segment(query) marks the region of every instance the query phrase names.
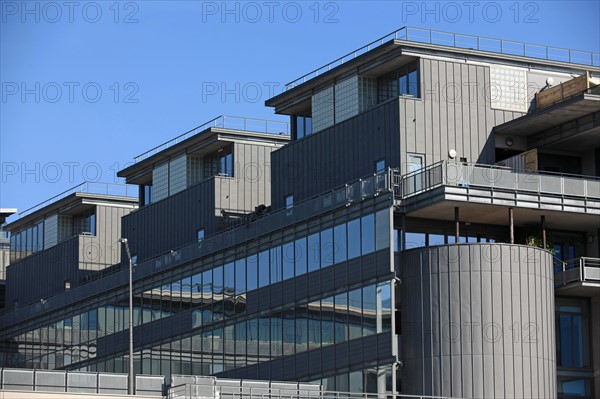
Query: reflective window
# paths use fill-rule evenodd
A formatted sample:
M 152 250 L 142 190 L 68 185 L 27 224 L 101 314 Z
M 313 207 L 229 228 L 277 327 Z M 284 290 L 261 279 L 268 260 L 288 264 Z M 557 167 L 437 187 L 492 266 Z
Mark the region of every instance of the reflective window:
M 377 174 L 380 174 L 385 172 L 386 165 L 385 164 L 385 160 L 381 159 L 383 160 L 378 160 L 376 163 L 375 170 Z
M 270 277 L 270 270 L 269 251 L 267 250 L 262 252 L 258 254 L 259 276 L 259 288 L 265 287 L 265 286 L 269 285 Z
M 424 233 L 420 233 L 408 232 L 406 234 L 406 249 L 416 248 L 418 247 L 422 247 L 426 245 L 426 238 Z
M 202 242 L 204 240 L 205 236 L 205 230 L 203 229 L 198 229 L 197 232 L 197 240 L 198 242 Z
M 321 267 L 327 267 L 333 265 L 334 261 L 334 257 L 333 254 L 334 250 L 333 235 L 333 229 L 329 228 L 321 232 L 320 240 L 321 248 Z
M 258 288 L 258 255 L 254 254 L 247 258 L 247 290 L 250 291 Z
M 557 316 L 557 355 L 559 367 L 570 368 L 590 368 L 590 329 L 588 311 L 588 304 L 586 300 L 571 299 L 563 298 L 556 298 Z
M 295 246 L 293 242 L 283 244 L 282 248 L 283 254 L 283 278 L 284 280 L 293 278 L 295 273 L 294 269 L 295 259 Z
M 389 331 L 391 330 L 391 294 L 390 283 L 379 283 L 377 286 L 377 307 L 379 310 L 378 314 L 377 327 L 377 332 L 379 333 Z
M 285 197 L 285 203 L 286 209 L 290 209 L 293 207 L 294 203 L 294 197 L 293 195 L 289 195 Z
M 299 276 L 307 273 L 307 238 L 303 237 L 295 241 L 295 275 Z
M 235 261 L 235 293 L 238 295 L 245 293 L 247 289 L 246 286 L 246 258 Z
M 271 276 L 270 281 L 271 284 L 279 282 L 282 280 L 282 250 L 281 246 L 270 248 L 270 272 Z
M 309 236 L 307 246 L 308 244 L 308 271 L 311 272 L 320 269 L 320 246 L 319 233 L 316 233 Z
M 371 335 L 376 333 L 377 329 L 377 290 L 375 285 L 370 285 L 372 286 L 363 287 L 362 291 L 363 301 L 363 335 L 366 336 Z
M 224 267 L 220 266 L 218 267 L 213 269 L 213 286 L 212 284 L 213 293 L 218 294 L 219 294 L 223 293 L 224 289 L 223 274 L 223 268 Z
M 312 134 L 312 118 L 309 116 L 295 116 L 296 134 L 296 139 L 300 139 L 311 134 Z
M 376 213 L 376 250 L 380 250 L 384 249 L 389 248 L 390 244 L 390 219 L 391 215 L 388 209 L 386 209 Z
M 346 225 L 345 223 L 334 226 L 334 263 L 339 263 L 347 260 L 347 246 Z
M 335 304 L 334 316 L 335 328 L 335 343 L 343 342 L 348 340 L 348 294 L 346 291 L 335 296 L 334 300 Z
M 360 219 L 356 219 L 351 221 L 347 223 L 348 231 L 348 259 L 352 259 L 360 256 L 361 243 L 360 236 L 361 236 Z
M 231 262 L 224 265 L 223 269 L 224 275 L 223 293 L 230 295 L 233 295 L 235 291 L 235 269 L 234 264 L 235 263 Z
M 372 214 L 361 217 L 361 228 L 362 238 L 361 242 L 362 254 L 366 254 L 374 252 L 375 248 L 375 219 L 373 214 Z

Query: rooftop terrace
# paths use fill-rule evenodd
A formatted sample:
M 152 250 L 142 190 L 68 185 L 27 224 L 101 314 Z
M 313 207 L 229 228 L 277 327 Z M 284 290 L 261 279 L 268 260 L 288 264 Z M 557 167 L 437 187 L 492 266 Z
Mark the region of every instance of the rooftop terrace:
M 442 46 L 450 48 L 482 51 L 487 53 L 526 57 L 541 60 L 563 62 L 578 65 L 600 67 L 600 53 L 527 43 L 465 34 L 461 34 L 406 26 L 401 28 L 347 54 L 285 85 L 285 90 L 289 90 L 362 55 L 388 42 L 396 40 Z

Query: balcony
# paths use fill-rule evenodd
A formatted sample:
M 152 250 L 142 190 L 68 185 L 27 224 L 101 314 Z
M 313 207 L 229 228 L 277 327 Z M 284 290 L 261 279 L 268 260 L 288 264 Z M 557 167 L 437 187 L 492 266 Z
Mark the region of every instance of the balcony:
M 541 215 L 545 215 L 548 221 L 564 228 L 580 231 L 586 230 L 591 231 L 597 228 L 596 215 L 600 215 L 600 178 L 591 176 L 571 175 L 546 172 L 516 171 L 506 167 L 446 161 L 442 161 L 403 176 L 396 172 L 392 172 L 392 181 L 395 199 L 408 216 L 436 218 L 444 220 L 454 220 L 454 207 L 460 207 L 461 220 L 503 225 L 507 225 L 506 208 L 515 208 L 516 220 L 522 223 L 539 223 Z
M 580 258 L 572 259 L 566 262 L 555 259 L 555 289 L 557 293 L 578 296 L 600 296 L 600 258 L 580 257 Z

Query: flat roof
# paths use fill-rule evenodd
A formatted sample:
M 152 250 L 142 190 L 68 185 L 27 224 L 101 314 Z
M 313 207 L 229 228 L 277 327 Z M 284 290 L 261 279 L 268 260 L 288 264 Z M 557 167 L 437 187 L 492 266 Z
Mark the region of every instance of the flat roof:
M 388 52 L 393 51 L 394 47 L 402 49 L 423 49 L 483 58 L 519 62 L 529 65 L 551 66 L 576 71 L 587 71 L 600 72 L 600 54 L 591 52 L 554 47 L 478 36 L 411 27 L 403 27 L 360 48 L 287 84 L 284 92 L 266 101 L 265 105 L 277 108 L 296 97 L 312 90 L 325 82 L 330 81 L 372 61 Z
M 87 182 L 76 186 L 19 213 L 19 218 L 11 222 L 4 226 L 4 230 L 13 231 L 47 215 L 56 212 L 76 214 L 86 208 L 99 204 L 119 204 L 123 205 L 134 206 L 138 203 L 137 192 L 137 187 L 123 184 Z

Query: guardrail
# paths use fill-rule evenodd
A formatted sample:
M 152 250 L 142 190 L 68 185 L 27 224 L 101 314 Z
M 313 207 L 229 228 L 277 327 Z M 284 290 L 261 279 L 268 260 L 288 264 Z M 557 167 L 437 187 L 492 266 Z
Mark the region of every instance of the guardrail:
M 581 257 L 558 263 L 555 262 L 555 287 L 561 287 L 576 282 L 589 282 L 600 283 L 600 258 Z
M 250 386 L 233 387 L 227 386 L 215 386 L 200 384 L 193 384 L 182 384 L 171 388 L 169 391 L 168 399 L 204 399 L 208 398 L 233 399 L 347 399 L 460 399 L 455 397 L 422 395 L 396 394 L 386 393 L 371 393 L 353 392 L 313 390 L 282 388 L 254 387 Z
M 114 183 L 94 182 L 83 182 L 51 198 L 33 206 L 23 211 L 18 214 L 19 218 L 26 216 L 50 204 L 75 193 L 83 193 L 103 195 L 120 196 L 134 198 L 138 198 L 138 187 L 134 185 Z
M 566 62 L 581 65 L 600 66 L 600 53 L 569 49 L 507 40 L 486 37 L 405 26 L 349 53 L 285 85 L 285 90 L 289 90 L 334 68 L 354 59 L 363 54 L 392 40 L 402 40 L 411 42 L 429 44 L 472 50 L 476 50 L 500 54 L 521 56 L 546 60 Z
M 600 199 L 600 178 L 592 176 L 573 175 L 536 171 L 516 171 L 507 167 L 450 161 L 442 161 L 400 177 L 398 172 L 393 173 L 394 191 L 396 198 L 403 199 L 443 185 L 466 187 L 484 187 L 490 189 L 512 190 L 522 192 Z
M 121 397 L 127 395 L 128 381 L 128 375 L 120 373 L 90 372 L 84 372 L 57 370 L 21 369 L 0 368 L 0 390 L 53 392 L 57 393 L 80 393 L 114 395 Z M 144 375 L 137 374 L 136 379 L 136 391 L 138 395 L 163 397 L 164 385 L 164 376 Z
M 289 135 L 289 126 L 287 122 L 241 117 L 221 115 L 190 130 L 135 157 L 134 162 L 139 162 L 191 137 L 201 133 L 210 128 L 219 128 L 254 132 L 261 133 L 281 135 Z

